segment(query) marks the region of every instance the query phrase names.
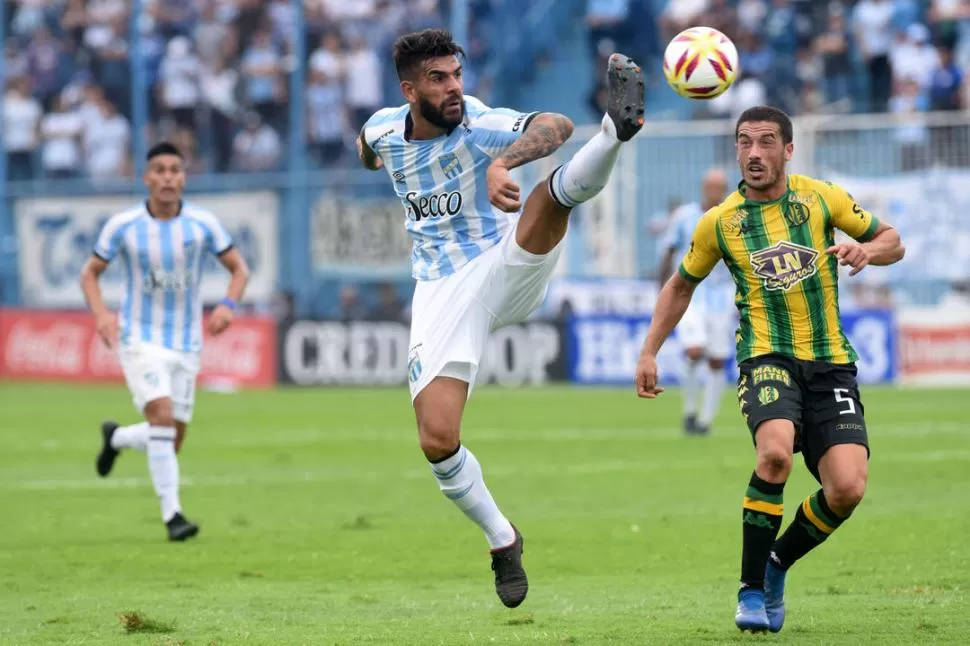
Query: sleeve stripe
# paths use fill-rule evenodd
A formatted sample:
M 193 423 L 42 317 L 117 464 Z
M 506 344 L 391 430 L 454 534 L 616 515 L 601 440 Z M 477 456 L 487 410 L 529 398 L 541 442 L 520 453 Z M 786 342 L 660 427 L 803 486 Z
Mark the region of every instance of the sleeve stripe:
M 540 114 L 539 112 L 534 112 L 529 114 L 524 123 L 522 127 L 522 131 L 525 132 L 528 128 L 534 118 Z
M 691 283 L 696 284 L 701 282 L 705 278 L 695 276 L 686 270 L 682 262 L 678 269 L 678 273 L 686 280 Z
M 220 257 L 224 255 L 230 251 L 234 248 L 234 245 L 230 243 L 227 247 L 220 251 L 216 252 L 216 255 Z
M 103 255 L 96 249 L 92 252 L 95 257 L 109 264 L 111 260 L 104 255 Z
M 875 235 L 876 231 L 880 225 L 880 221 L 878 217 L 873 214 L 871 220 L 869 227 L 856 239 L 860 242 L 866 242 L 872 239 Z

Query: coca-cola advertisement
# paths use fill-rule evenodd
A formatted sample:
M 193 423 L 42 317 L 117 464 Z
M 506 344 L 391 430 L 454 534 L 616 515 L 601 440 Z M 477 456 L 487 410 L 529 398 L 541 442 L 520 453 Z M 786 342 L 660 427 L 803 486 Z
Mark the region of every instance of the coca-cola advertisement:
M 106 347 L 96 333 L 93 317 L 86 313 L 0 309 L 0 378 L 9 380 L 42 381 L 123 382 L 123 377 L 116 351 Z M 238 317 L 224 333 L 216 337 L 207 336 L 204 341 L 200 382 L 214 381 L 231 383 L 243 387 L 269 387 L 275 385 L 277 368 L 275 323 L 270 319 L 259 317 Z

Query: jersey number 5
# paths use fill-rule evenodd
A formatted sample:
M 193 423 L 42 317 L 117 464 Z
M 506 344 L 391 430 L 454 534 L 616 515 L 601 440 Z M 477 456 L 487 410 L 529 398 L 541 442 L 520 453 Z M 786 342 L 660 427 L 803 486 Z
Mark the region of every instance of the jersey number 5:
M 842 388 L 834 388 L 834 394 L 835 400 L 840 404 L 844 404 L 847 406 L 839 411 L 839 415 L 854 414 L 856 411 L 855 403 L 850 394 L 848 389 Z

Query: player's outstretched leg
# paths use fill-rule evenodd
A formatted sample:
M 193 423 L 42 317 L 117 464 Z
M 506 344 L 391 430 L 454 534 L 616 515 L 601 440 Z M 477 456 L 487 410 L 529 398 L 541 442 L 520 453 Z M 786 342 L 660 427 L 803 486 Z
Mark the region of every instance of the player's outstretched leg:
M 121 450 L 127 448 L 135 449 L 143 452 L 147 452 L 149 426 L 147 422 L 143 422 L 132 425 L 121 427 L 115 421 L 107 420 L 101 423 L 102 448 L 96 459 L 96 468 L 99 475 L 104 478 L 109 475 Z
M 414 402 L 418 425 L 421 447 L 443 494 L 482 529 L 490 547 L 496 593 L 506 607 L 516 607 L 524 601 L 528 590 L 528 580 L 522 563 L 523 539 L 518 531 L 500 511 L 484 481 L 481 465 L 473 453 L 460 443 L 460 423 L 468 392 L 468 383 L 452 377 L 437 377 L 418 393 Z
M 544 186 L 533 189 L 526 203 L 516 229 L 516 241 L 521 248 L 532 254 L 545 255 L 552 251 L 565 236 L 570 210 L 596 196 L 606 185 L 616 162 L 622 144 L 631 139 L 642 128 L 644 121 L 644 87 L 642 71 L 633 60 L 621 54 L 612 54 L 608 67 L 609 97 L 607 112 L 601 123 L 601 130 L 579 149 L 571 159 L 551 173 Z

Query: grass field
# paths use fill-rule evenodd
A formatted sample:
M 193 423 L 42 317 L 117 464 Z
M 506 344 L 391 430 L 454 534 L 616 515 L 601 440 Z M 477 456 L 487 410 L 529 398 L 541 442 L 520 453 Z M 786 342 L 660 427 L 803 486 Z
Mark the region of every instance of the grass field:
M 94 472 L 98 422 L 106 416 L 135 421 L 124 389 L 0 384 L 2 538 L 0 542 L 0 644 L 694 644 L 772 642 L 791 644 L 966 644 L 970 638 L 970 434 L 968 391 L 868 389 L 865 393 L 873 450 L 869 493 L 854 518 L 789 576 L 789 618 L 783 634 L 764 636 L 741 635 L 732 625 L 740 552 L 740 502 L 754 461 L 750 442 L 735 405 L 726 398 L 715 434 L 707 439 L 680 437 L 677 393 L 656 402 L 637 401 L 630 391 L 569 389 L 479 390 L 469 406 L 463 439 L 483 463 L 487 482 L 506 513 L 524 533 L 531 590 L 522 608 L 506 611 L 495 596 L 484 537 L 440 493 L 418 451 L 407 393 L 402 390 L 296 390 L 228 395 L 200 393 L 195 421 L 181 459 L 185 513 L 203 526 L 199 538 L 187 544 L 167 544 L 141 453 L 123 454 L 111 478 L 101 481 Z M 789 513 L 815 487 L 800 462 L 786 492 Z

